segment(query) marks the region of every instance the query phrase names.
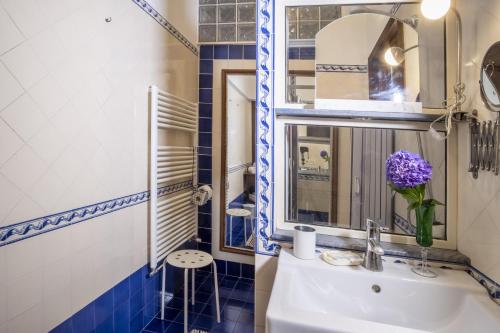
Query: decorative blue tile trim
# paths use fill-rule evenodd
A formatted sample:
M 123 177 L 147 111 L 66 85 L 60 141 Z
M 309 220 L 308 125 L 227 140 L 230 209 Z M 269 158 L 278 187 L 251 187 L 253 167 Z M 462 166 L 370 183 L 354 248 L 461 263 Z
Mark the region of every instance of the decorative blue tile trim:
M 191 42 L 179 31 L 164 17 L 153 8 L 147 1 L 143 0 L 133 0 L 134 4 L 135 3 L 149 15 L 154 19 L 171 34 L 178 40 L 186 47 L 195 55 L 198 56 L 198 48 Z
M 149 190 L 142 192 L 110 200 L 43 217 L 38 218 L 0 228 L 0 247 L 32 237 L 88 220 L 122 209 L 129 207 L 148 201 L 150 196 Z M 162 187 L 158 191 L 158 196 L 174 193 L 189 188 L 193 186 L 192 181 L 186 181 Z
M 473 267 L 468 267 L 467 272 L 483 286 L 486 288 L 490 296 L 493 300 L 499 304 L 500 304 L 500 284 L 491 279 L 481 272 Z
M 273 101 L 274 67 L 274 44 L 273 40 L 274 32 L 274 1 L 268 0 L 259 0 L 257 11 L 257 112 L 257 143 L 258 151 L 256 184 L 258 221 L 257 226 L 257 232 L 256 253 L 267 255 L 277 255 L 279 248 L 278 244 L 270 240 L 270 236 L 273 230 L 273 186 L 274 182 L 273 167 L 274 108 Z
M 416 235 L 416 226 L 415 226 L 408 221 L 397 214 L 395 214 L 394 217 L 394 224 L 400 228 L 401 229 L 408 235 Z
M 368 66 L 366 65 L 347 65 L 327 64 L 316 64 L 316 72 L 336 72 L 357 73 L 368 73 Z

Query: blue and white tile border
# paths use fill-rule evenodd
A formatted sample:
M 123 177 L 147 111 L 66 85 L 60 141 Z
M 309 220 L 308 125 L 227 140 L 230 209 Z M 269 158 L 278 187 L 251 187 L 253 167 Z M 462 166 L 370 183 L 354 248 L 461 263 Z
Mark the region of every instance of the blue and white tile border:
M 150 191 L 142 192 L 98 203 L 58 213 L 3 227 L 0 228 L 0 247 L 45 233 L 98 217 L 119 210 L 139 204 L 148 201 L 150 197 Z M 193 187 L 192 181 L 186 181 L 166 186 L 158 189 L 158 195 L 161 196 L 173 193 Z
M 494 301 L 500 305 L 500 284 L 494 281 L 473 267 L 468 267 L 467 269 L 467 273 L 468 273 L 475 279 L 484 287 L 486 288 L 490 296 Z
M 394 217 L 394 224 L 402 230 L 408 235 L 416 235 L 416 227 L 407 220 L 403 218 L 397 214 L 395 214 Z
M 256 253 L 266 255 L 277 255 L 279 248 L 278 244 L 270 240 L 270 236 L 273 230 L 273 196 L 274 185 L 273 160 L 274 118 L 273 86 L 274 82 L 274 0 L 259 0 L 257 6 L 257 96 L 258 100 L 257 105 L 257 149 L 258 153 L 257 164 L 257 175 L 256 180 L 258 223 L 257 224 L 257 234 Z
M 151 6 L 147 1 L 143 0 L 131 0 L 136 4 L 155 20 L 186 47 L 195 55 L 198 56 L 198 48 L 186 37 L 178 30 L 164 17 Z

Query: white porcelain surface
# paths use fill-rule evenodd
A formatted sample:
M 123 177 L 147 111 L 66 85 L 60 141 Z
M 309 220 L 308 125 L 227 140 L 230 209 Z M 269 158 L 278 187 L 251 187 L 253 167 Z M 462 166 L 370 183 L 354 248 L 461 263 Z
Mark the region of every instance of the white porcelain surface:
M 477 331 L 483 333 L 494 333 L 500 331 L 500 308 L 489 299 L 485 290 L 465 272 L 439 269 L 435 269 L 439 276 L 435 279 L 429 279 L 418 276 L 411 272 L 409 265 L 384 262 L 384 272 L 370 272 L 362 267 L 330 266 L 318 258 L 310 261 L 297 260 L 288 250 L 283 250 L 280 255 L 277 272 L 266 316 L 268 333 L 293 333 L 297 332 L 320 333 L 420 333 L 427 332 L 450 333 L 463 333 Z M 373 284 L 381 287 L 380 293 L 375 293 L 372 289 Z

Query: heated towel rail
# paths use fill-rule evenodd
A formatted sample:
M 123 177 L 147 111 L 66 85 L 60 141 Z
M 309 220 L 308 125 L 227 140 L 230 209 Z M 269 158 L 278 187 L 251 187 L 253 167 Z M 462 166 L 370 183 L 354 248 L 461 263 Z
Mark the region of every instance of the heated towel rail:
M 193 204 L 192 199 L 193 190 L 197 185 L 197 151 L 196 147 L 198 128 L 198 109 L 197 104 L 160 90 L 155 86 L 150 86 L 150 93 L 150 253 L 150 267 L 153 272 L 161 268 L 162 262 L 166 256 L 195 235 L 197 231 L 197 206 Z

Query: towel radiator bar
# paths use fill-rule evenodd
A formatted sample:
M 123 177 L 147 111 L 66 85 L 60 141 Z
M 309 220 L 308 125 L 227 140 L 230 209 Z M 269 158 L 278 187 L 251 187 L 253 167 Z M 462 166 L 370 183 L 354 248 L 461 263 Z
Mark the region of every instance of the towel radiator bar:
M 167 92 L 162 91 L 153 85 L 149 88 L 150 96 L 150 185 L 150 268 L 153 273 L 162 268 L 164 259 L 181 245 L 197 234 L 197 206 L 193 204 L 192 199 L 193 190 L 197 185 L 197 150 L 196 146 L 198 129 L 198 105 Z M 160 144 L 158 140 L 166 141 L 180 131 L 188 135 L 189 141 L 185 146 L 176 145 Z M 159 190 L 165 186 L 181 183 L 190 182 L 193 186 L 183 187 L 179 191 L 158 197 Z M 176 139 L 176 144 L 180 141 Z

